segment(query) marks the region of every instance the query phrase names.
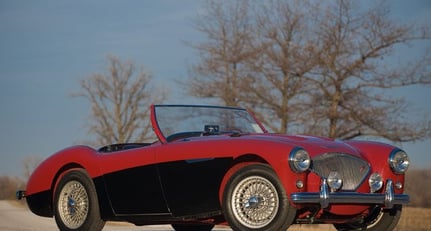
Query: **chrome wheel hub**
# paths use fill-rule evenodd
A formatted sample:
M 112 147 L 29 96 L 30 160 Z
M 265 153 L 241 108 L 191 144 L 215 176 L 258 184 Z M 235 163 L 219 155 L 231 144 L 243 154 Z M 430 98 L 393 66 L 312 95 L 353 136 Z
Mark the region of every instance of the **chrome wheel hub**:
M 232 204 L 231 204 L 235 218 L 244 226 L 255 229 L 263 227 L 269 224 L 276 216 L 279 206 L 279 198 L 275 186 L 268 180 L 262 177 L 256 176 L 252 176 L 244 179 L 234 188 L 232 196 Z
M 252 196 L 252 198 L 251 196 L 245 204 L 244 207 L 247 209 L 254 209 L 258 208 L 258 207 L 261 203 L 263 199 L 262 197 L 254 196 Z
M 76 181 L 70 181 L 64 185 L 60 193 L 58 203 L 58 209 L 59 215 L 64 225 L 71 229 L 75 229 L 81 226 L 85 221 L 87 217 L 89 210 L 89 202 L 88 195 L 84 186 L 80 182 Z

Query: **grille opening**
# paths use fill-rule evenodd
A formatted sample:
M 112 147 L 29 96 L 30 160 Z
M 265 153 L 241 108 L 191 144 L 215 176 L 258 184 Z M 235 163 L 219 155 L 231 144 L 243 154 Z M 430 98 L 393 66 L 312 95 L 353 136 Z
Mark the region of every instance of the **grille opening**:
M 354 191 L 360 186 L 367 176 L 370 170 L 370 167 L 368 162 L 358 157 L 347 154 L 339 153 L 327 153 L 314 157 L 312 160 L 311 170 L 318 175 L 323 178 L 327 178 L 330 173 L 335 171 L 342 177 L 343 183 L 341 190 L 348 191 Z

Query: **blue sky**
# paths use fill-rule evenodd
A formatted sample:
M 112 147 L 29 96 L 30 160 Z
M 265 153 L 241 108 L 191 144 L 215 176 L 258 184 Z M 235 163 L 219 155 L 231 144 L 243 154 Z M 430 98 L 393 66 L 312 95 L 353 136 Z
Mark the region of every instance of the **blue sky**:
M 201 35 L 192 28 L 192 21 L 202 7 L 202 1 L 184 0 L 179 1 L 157 0 L 152 1 L 130 0 L 125 1 L 109 0 L 98 1 L 92 0 L 76 0 L 72 1 L 54 0 L 30 1 L 0 0 L 0 174 L 21 175 L 23 171 L 21 162 L 27 156 L 37 156 L 44 158 L 61 149 L 90 139 L 86 126 L 90 112 L 86 99 L 71 97 L 71 93 L 80 92 L 79 80 L 97 72 L 103 72 L 106 67 L 106 56 L 110 54 L 118 56 L 123 60 L 133 60 L 136 64 L 145 66 L 153 75 L 155 82 L 170 89 L 171 94 L 166 103 L 206 102 L 183 96 L 178 85 L 172 82 L 176 79 L 183 79 L 187 77 L 187 66 L 196 60 L 196 53 L 183 42 L 195 42 L 203 39 Z M 417 21 L 431 26 L 431 1 L 425 0 L 401 1 L 390 1 L 393 18 L 402 22 Z M 431 87 L 415 87 L 407 89 L 393 91 L 398 96 L 404 96 L 413 103 L 416 113 L 425 112 L 431 117 L 431 107 L 429 103 Z M 415 167 L 431 167 L 431 141 L 410 144 L 403 144 L 403 148 L 409 153 Z M 415 59 L 423 46 L 430 44 L 429 41 L 415 44 L 407 49 L 404 55 Z

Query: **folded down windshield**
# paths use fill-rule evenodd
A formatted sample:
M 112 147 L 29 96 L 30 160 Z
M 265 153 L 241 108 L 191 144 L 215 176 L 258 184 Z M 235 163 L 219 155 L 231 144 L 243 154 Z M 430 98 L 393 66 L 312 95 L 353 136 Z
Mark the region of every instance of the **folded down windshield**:
M 179 133 L 192 132 L 197 134 L 208 135 L 228 133 L 264 133 L 263 129 L 255 119 L 249 114 L 247 110 L 236 108 L 225 107 L 203 106 L 164 105 L 154 105 L 155 119 L 162 135 L 166 138 Z

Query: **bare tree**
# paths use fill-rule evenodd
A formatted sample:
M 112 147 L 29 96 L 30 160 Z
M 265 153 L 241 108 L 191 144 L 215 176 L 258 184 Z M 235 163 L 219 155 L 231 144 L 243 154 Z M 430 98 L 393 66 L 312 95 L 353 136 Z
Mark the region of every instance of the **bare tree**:
M 429 69 L 431 62 L 431 56 L 429 52 L 412 64 L 392 66 L 388 67 L 385 59 L 393 54 L 396 47 L 418 39 L 429 39 L 428 31 L 411 25 L 404 25 L 395 23 L 388 18 L 388 6 L 380 4 L 361 12 L 357 10 L 356 2 L 348 0 L 338 0 L 328 4 L 324 9 L 320 8 L 321 15 L 315 11 L 317 30 L 316 36 L 319 40 L 320 50 L 318 55 L 320 64 L 313 75 L 309 78 L 316 88 L 311 94 L 310 106 L 313 110 L 309 117 L 306 129 L 310 133 L 328 136 L 333 138 L 350 139 L 359 136 L 372 136 L 381 137 L 398 142 L 411 141 L 430 136 L 431 120 L 421 120 L 404 117 L 409 112 L 406 102 L 401 98 L 397 99 L 384 90 L 398 87 L 431 83 L 431 75 Z
M 205 16 L 197 18 L 200 26 L 196 28 L 210 40 L 194 46 L 201 55 L 201 61 L 192 71 L 193 77 L 190 82 L 192 95 L 218 98 L 227 105 L 239 105 L 253 108 L 263 122 L 275 132 L 285 133 L 293 131 L 344 139 L 350 139 L 360 136 L 376 136 L 399 142 L 416 140 L 430 137 L 431 125 L 430 119 L 408 118 L 408 104 L 401 98 L 396 98 L 391 95 L 390 89 L 418 84 L 431 84 L 431 79 L 429 67 L 431 63 L 431 52 L 404 65 L 388 66 L 386 61 L 400 46 L 408 44 L 413 41 L 429 39 L 429 28 L 421 28 L 414 25 L 396 23 L 388 18 L 388 6 L 382 3 L 360 10 L 357 2 L 350 0 L 340 0 L 327 2 L 274 0 L 262 2 L 240 0 L 231 2 L 210 1 Z
M 190 70 L 191 77 L 188 82 L 191 94 L 200 97 L 219 98 L 226 106 L 242 106 L 252 108 L 259 118 L 274 131 L 285 133 L 288 129 L 288 125 L 300 116 L 300 96 L 303 86 L 302 76 L 312 68 L 313 62 L 311 54 L 313 44 L 306 36 L 305 12 L 298 10 L 302 4 L 300 0 L 292 3 L 295 7 L 284 1 L 275 0 L 262 3 L 243 0 L 231 2 L 209 1 L 205 9 L 205 13 L 197 18 L 196 29 L 205 35 L 208 41 L 193 46 L 200 54 L 201 61 Z
M 92 118 L 89 132 L 95 134 L 99 145 L 115 143 L 140 142 L 150 139 L 154 139 L 151 131 L 151 127 L 149 117 L 149 104 L 161 102 L 165 97 L 164 91 L 153 91 L 150 84 L 151 78 L 150 73 L 142 68 L 137 70 L 132 61 L 122 62 L 116 57 L 112 56 L 108 56 L 109 67 L 108 68 L 109 72 L 105 74 L 94 74 L 81 81 L 82 93 L 77 95 L 87 98 L 91 104 Z
M 255 50 L 249 48 L 252 40 L 252 34 L 251 18 L 248 11 L 249 6 L 248 1 L 244 0 L 234 1 L 235 2 L 213 1 L 208 1 L 204 13 L 200 15 L 195 24 L 195 29 L 204 34 L 208 40 L 199 44 L 193 44 L 192 47 L 198 51 L 200 59 L 200 63 L 192 66 L 190 71 L 191 77 L 187 83 L 191 95 L 201 97 L 216 98 L 221 100 L 225 105 L 232 106 L 237 106 L 240 99 L 240 86 L 241 80 L 244 76 L 244 64 L 245 60 L 256 54 Z
M 259 5 L 254 10 L 257 21 L 255 25 L 255 30 L 258 37 L 255 40 L 255 49 L 256 47 L 260 54 L 248 60 L 249 73 L 248 78 L 244 80 L 243 88 L 244 94 L 248 97 L 243 97 L 244 103 L 255 110 L 261 120 L 275 132 L 286 133 L 291 129 L 296 127 L 295 123 L 302 117 L 303 111 L 308 110 L 304 106 L 303 100 L 304 94 L 308 88 L 305 82 L 304 75 L 311 71 L 316 64 L 314 56 L 315 46 L 314 38 L 310 34 L 310 29 L 307 20 L 307 3 L 303 1 L 290 1 L 275 0 L 271 1 L 266 1 Z

